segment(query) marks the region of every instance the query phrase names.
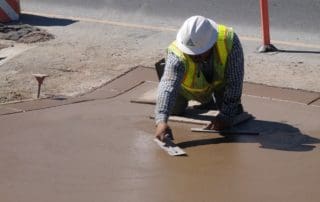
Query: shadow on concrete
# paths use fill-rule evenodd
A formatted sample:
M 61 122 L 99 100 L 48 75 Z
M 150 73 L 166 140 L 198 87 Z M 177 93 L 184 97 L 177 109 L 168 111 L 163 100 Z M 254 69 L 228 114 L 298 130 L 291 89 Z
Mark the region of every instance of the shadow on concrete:
M 78 21 L 67 19 L 57 18 L 53 18 L 42 16 L 27 14 L 21 14 L 19 23 L 30 24 L 28 25 L 39 26 L 67 26 L 76 22 Z
M 252 131 L 261 133 L 257 136 L 247 135 L 227 135 L 218 138 L 195 140 L 177 143 L 181 148 L 185 148 L 211 144 L 232 143 L 238 142 L 239 143 L 259 143 L 261 148 L 279 150 L 300 152 L 311 151 L 316 147 L 314 144 L 320 144 L 320 139 L 315 138 L 308 135 L 304 134 L 297 128 L 285 123 L 257 120 L 253 120 L 236 127 L 237 131 Z

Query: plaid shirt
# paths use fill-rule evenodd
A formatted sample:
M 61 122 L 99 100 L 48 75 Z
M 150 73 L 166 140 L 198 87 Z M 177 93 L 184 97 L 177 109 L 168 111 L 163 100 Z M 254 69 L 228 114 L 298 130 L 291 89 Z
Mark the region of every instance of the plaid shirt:
M 242 47 L 238 36 L 234 34 L 233 42 L 233 46 L 231 51 L 228 56 L 227 62 L 226 73 L 226 86 L 222 100 L 222 105 L 219 111 L 219 116 L 224 118 L 229 119 L 236 115 L 238 111 L 238 106 L 241 101 L 242 89 L 244 73 L 244 60 Z M 158 87 L 158 91 L 157 102 L 155 110 L 155 119 L 156 123 L 163 122 L 167 122 L 171 110 L 174 106 L 177 95 L 180 88 L 185 71 L 185 68 L 183 64 L 175 54 L 169 53 L 166 59 L 166 63 L 164 73 L 161 79 Z M 212 68 L 210 65 L 208 68 Z

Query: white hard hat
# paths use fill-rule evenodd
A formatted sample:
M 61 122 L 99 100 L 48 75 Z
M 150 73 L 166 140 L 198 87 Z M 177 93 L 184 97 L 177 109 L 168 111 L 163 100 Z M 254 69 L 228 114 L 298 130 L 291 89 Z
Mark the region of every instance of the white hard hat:
M 179 30 L 176 37 L 176 43 L 179 49 L 183 52 L 190 55 L 198 55 L 203 53 L 210 49 L 213 46 L 217 39 L 218 33 L 217 28 L 217 24 L 213 20 L 206 18 L 202 16 L 192 16 L 186 20 Z

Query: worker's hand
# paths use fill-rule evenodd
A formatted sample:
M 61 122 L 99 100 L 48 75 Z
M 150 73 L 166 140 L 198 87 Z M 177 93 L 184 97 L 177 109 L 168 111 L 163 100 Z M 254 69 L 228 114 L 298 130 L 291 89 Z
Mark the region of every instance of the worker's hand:
M 204 129 L 211 130 L 218 130 L 218 131 L 226 129 L 230 127 L 228 123 L 227 122 L 220 119 L 216 119 L 212 120 L 210 124 L 206 126 L 206 128 Z
M 171 133 L 171 130 L 168 124 L 163 122 L 161 122 L 157 124 L 156 129 L 155 135 L 157 139 L 158 138 L 161 141 L 163 141 L 165 136 L 167 133 Z

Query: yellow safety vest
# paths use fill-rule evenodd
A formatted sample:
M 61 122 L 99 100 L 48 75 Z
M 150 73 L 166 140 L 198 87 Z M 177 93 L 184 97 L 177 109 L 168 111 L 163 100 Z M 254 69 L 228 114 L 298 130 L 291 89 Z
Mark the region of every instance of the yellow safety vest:
M 176 55 L 183 63 L 185 67 L 185 72 L 184 77 L 182 83 L 181 93 L 186 99 L 191 100 L 196 100 L 202 102 L 207 102 L 211 97 L 212 92 L 217 90 L 221 90 L 225 85 L 225 75 L 227 58 L 230 51 L 232 47 L 233 41 L 233 29 L 219 24 L 218 27 L 218 38 L 214 46 L 213 57 L 213 63 L 214 77 L 212 83 L 208 83 L 205 78 L 203 74 L 197 66 L 189 56 L 181 51 L 177 46 L 175 41 L 168 47 L 167 51 L 172 53 Z

